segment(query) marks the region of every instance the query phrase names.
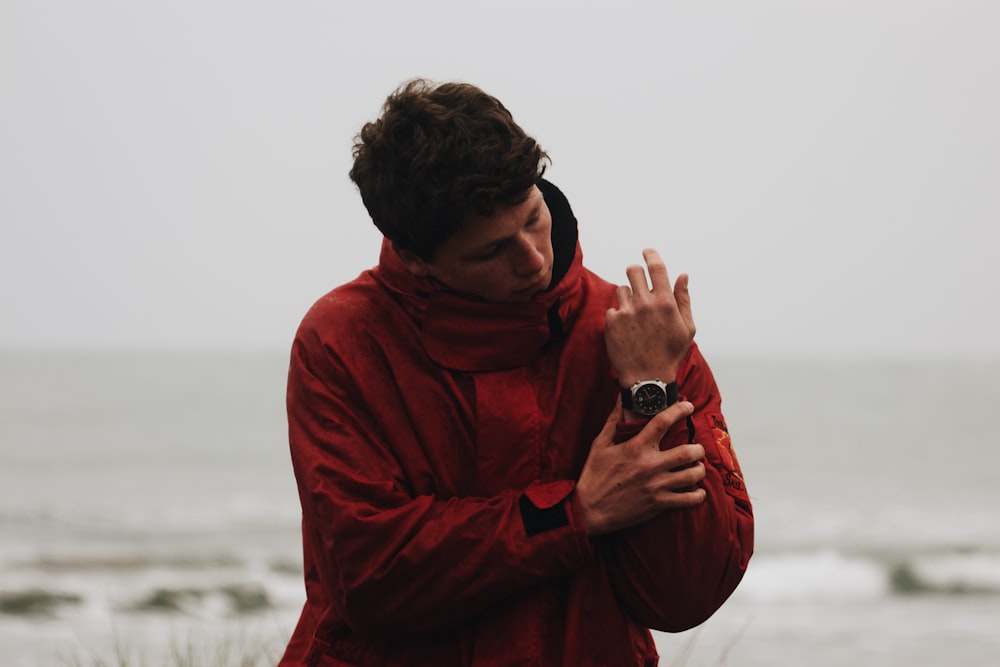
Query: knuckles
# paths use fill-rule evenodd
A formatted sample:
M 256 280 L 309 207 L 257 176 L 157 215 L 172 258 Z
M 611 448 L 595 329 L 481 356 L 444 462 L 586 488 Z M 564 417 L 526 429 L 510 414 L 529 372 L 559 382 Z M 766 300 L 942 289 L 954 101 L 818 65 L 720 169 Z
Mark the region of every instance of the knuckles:
M 672 464 L 676 466 L 686 465 L 702 461 L 705 456 L 705 451 L 702 445 L 694 443 L 677 446 L 667 451 L 673 455 Z
M 676 472 L 678 482 L 687 486 L 691 486 L 703 480 L 706 474 L 704 465 L 700 462 L 692 466 Z

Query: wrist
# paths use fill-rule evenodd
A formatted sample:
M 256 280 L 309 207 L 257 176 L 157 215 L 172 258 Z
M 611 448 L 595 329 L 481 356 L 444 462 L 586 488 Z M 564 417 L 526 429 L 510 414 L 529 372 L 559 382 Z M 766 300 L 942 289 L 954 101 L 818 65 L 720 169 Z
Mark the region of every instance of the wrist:
M 626 440 L 635 435 L 651 418 L 638 413 L 631 409 L 622 407 L 622 420 L 619 425 L 623 424 L 628 425 L 622 429 L 631 435 L 622 438 L 622 441 Z
M 676 368 L 671 368 L 661 371 L 650 371 L 628 372 L 622 373 L 618 375 L 620 388 L 625 389 L 631 387 L 638 382 L 646 381 L 656 379 L 668 384 L 676 380 Z

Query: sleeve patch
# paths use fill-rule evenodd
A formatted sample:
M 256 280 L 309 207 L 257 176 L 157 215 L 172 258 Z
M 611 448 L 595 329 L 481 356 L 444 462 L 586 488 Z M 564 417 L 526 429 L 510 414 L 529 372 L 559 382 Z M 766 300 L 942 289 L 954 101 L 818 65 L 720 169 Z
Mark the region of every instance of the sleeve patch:
M 708 427 L 715 444 L 723 465 L 727 470 L 735 473 L 737 477 L 742 478 L 737 460 L 727 426 L 722 415 L 717 413 L 706 413 L 705 418 L 708 423 Z
M 724 418 L 720 413 L 707 413 L 703 416 L 707 423 L 708 431 L 715 445 L 713 453 L 706 455 L 710 462 L 718 461 L 719 470 L 725 490 L 739 505 L 750 512 L 750 502 L 748 493 Z

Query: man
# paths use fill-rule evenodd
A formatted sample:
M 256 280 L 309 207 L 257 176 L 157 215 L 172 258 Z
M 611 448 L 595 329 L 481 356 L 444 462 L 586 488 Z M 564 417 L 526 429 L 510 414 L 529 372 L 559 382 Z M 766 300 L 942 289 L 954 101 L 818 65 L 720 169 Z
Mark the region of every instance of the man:
M 306 604 L 281 666 L 655 665 L 658 657 L 648 628 L 679 632 L 705 621 L 736 588 L 752 551 L 753 522 L 750 504 L 730 442 L 714 380 L 695 343 L 686 275 L 671 289 L 666 269 L 655 251 L 644 252 L 651 283 L 640 265 L 628 268 L 629 286 L 616 288 L 583 268 L 574 215 L 563 193 L 542 178 L 547 157 L 497 100 L 472 85 L 411 81 L 390 96 L 379 119 L 364 126 L 355 144 L 352 178 L 384 240 L 378 266 L 321 298 L 304 318 L 293 345 L 287 394 L 291 452 L 303 510 Z

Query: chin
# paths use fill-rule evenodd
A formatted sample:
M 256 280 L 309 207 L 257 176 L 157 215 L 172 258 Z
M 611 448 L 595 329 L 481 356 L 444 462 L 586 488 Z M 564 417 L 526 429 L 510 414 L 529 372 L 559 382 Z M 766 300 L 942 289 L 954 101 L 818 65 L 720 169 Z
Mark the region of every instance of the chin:
M 514 292 L 505 294 L 485 295 L 480 296 L 483 300 L 494 303 L 523 303 L 531 301 L 538 292 L 538 290 L 527 292 Z

